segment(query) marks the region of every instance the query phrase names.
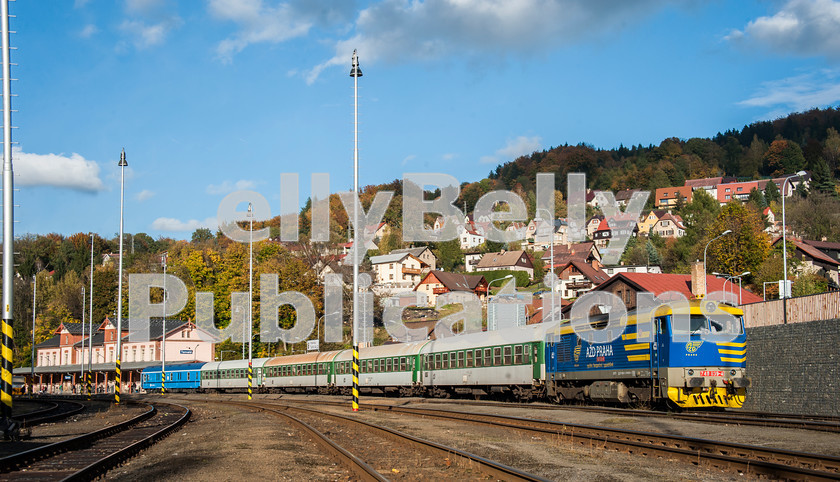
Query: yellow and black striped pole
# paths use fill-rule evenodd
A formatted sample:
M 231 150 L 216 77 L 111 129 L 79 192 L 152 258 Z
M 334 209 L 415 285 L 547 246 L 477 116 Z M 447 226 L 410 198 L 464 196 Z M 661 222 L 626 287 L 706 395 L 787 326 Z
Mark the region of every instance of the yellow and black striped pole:
M 253 376 L 252 364 L 251 360 L 249 360 L 248 369 L 248 400 L 252 400 L 252 374 Z
M 166 377 L 165 370 L 162 370 L 161 373 L 161 394 L 164 394 L 165 392 L 165 383 Z
M 86 374 L 86 387 L 87 399 L 90 400 L 92 395 L 91 374 L 89 370 Z
M 12 415 L 12 380 L 13 376 L 12 372 L 13 360 L 13 327 L 12 320 L 8 318 L 4 315 L 2 322 L 2 416 L 6 419 L 10 419 Z
M 356 345 L 353 346 L 352 377 L 352 411 L 357 412 L 359 409 L 359 347 Z
M 120 403 L 121 381 L 121 362 L 120 358 L 117 358 L 115 368 L 115 403 L 118 404 Z

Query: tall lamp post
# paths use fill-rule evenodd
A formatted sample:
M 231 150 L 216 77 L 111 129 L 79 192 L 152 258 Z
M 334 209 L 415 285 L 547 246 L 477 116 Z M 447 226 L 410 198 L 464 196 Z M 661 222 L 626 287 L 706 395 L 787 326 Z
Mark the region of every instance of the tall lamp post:
M 494 279 L 489 282 L 487 287 L 488 293 L 488 297 L 490 293 L 490 288 L 493 282 L 500 281 L 513 278 L 514 276 L 513 274 L 509 274 L 505 276 L 500 278 Z
M 804 171 L 798 171 L 797 173 L 786 177 L 783 182 L 781 191 L 782 199 L 782 217 L 783 227 L 782 231 L 783 247 L 783 293 L 782 298 L 786 298 L 789 297 L 787 269 L 786 233 L 785 203 L 786 193 L 786 185 L 791 178 L 804 176 L 807 173 Z
M 127 163 L 124 149 L 123 148 L 118 165 L 121 169 L 120 204 L 119 250 L 118 275 L 117 325 L 116 355 L 115 376 L 115 403 L 120 404 L 121 378 L 121 362 L 122 314 L 122 300 L 123 266 L 124 224 L 123 213 L 124 215 L 124 171 L 128 164 Z
M 163 280 L 163 313 L 162 328 L 161 351 L 161 394 L 165 394 L 165 383 L 166 377 L 165 373 L 166 337 L 166 302 L 167 298 L 166 285 L 166 273 L 167 269 L 168 253 L 164 252 L 161 257 L 161 262 L 163 270 L 164 279 Z
M 31 342 L 31 372 L 30 395 L 31 397 L 34 389 L 35 355 L 35 338 L 36 316 L 36 306 L 37 284 L 37 271 L 33 278 L 33 306 Z
M 703 281 L 704 289 L 706 285 L 705 281 L 705 277 L 707 273 L 707 263 L 706 265 L 707 257 L 707 250 L 710 244 L 716 240 L 722 237 L 731 233 L 731 230 L 727 229 L 722 233 L 718 236 L 709 241 L 706 245 L 704 249 L 703 265 L 704 271 Z
M 252 400 L 252 377 L 253 371 L 252 366 L 253 314 L 252 308 L 253 298 L 253 214 L 252 203 L 249 203 L 247 215 L 249 219 L 249 288 L 248 311 L 248 396 L 248 400 Z
M 92 330 L 93 316 L 94 290 L 93 291 L 94 271 L 94 233 L 91 232 L 91 262 L 90 287 L 89 325 L 88 354 L 88 370 L 86 383 L 87 387 L 87 395 L 89 400 L 92 393 L 92 374 L 93 352 L 92 353 L 93 334 Z
M 359 341 L 358 336 L 359 326 L 358 321 L 359 315 L 358 292 L 359 288 L 358 281 L 360 241 L 358 236 L 359 228 L 359 216 L 358 207 L 360 203 L 358 199 L 359 192 L 358 151 L 358 78 L 363 75 L 360 68 L 356 50 L 354 50 L 352 57 L 352 66 L 350 75 L 354 80 L 354 194 L 353 231 L 353 291 L 352 295 L 353 311 L 352 331 L 353 341 L 352 382 L 352 411 L 357 412 L 359 408 Z

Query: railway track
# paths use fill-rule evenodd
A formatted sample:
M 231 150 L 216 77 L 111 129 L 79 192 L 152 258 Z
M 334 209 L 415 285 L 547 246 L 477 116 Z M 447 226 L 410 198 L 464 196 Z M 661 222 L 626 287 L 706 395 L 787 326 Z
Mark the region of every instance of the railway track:
M 564 423 L 510 416 L 482 414 L 462 411 L 362 403 L 360 409 L 407 414 L 423 417 L 473 423 L 518 430 L 545 435 L 555 435 L 570 443 L 643 455 L 679 459 L 688 463 L 759 476 L 787 479 L 840 480 L 840 457 L 831 456 L 695 438 L 588 425 Z M 329 405 L 346 406 L 345 402 L 318 402 Z
M 87 408 L 83 403 L 67 400 L 56 400 L 54 401 L 44 402 L 49 405 L 43 409 L 32 411 L 13 418 L 21 423 L 22 428 L 27 428 L 35 425 L 57 421 L 83 412 Z
M 675 412 L 581 405 L 553 405 L 538 403 L 523 403 L 459 400 L 423 399 L 421 403 L 433 404 L 438 403 L 454 404 L 468 406 L 485 406 L 512 407 L 543 410 L 574 410 L 615 415 L 649 417 L 657 417 L 707 423 L 711 423 L 731 425 L 744 425 L 811 430 L 840 433 L 840 417 L 791 415 L 772 413 L 731 411 L 713 412 Z
M 189 419 L 191 412 L 186 407 L 168 403 L 157 403 L 141 414 L 127 421 L 62 441 L 42 446 L 0 459 L 0 480 L 90 480 L 102 474 L 179 427 Z
M 448 470 L 452 463 L 453 458 L 460 462 L 460 466 L 469 467 L 468 472 L 476 470 L 495 479 L 511 481 L 544 481 L 545 479 L 464 451 L 426 440 L 385 427 L 353 418 L 313 409 L 281 403 L 224 402 L 243 407 L 269 412 L 285 418 L 298 428 L 307 433 L 336 458 L 351 470 L 356 477 L 365 480 L 388 480 L 380 472 L 330 439 L 329 435 L 287 412 L 295 411 L 323 422 L 326 418 L 344 424 L 350 424 L 388 440 L 390 448 L 395 444 L 406 447 L 406 458 L 412 457 L 419 451 L 430 453 L 433 459 L 445 465 L 444 470 Z

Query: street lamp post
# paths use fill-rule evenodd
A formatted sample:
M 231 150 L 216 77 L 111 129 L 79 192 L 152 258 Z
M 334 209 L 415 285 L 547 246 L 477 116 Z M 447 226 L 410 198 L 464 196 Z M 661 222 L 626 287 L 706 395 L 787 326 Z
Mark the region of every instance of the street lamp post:
M 359 364 L 359 341 L 358 337 L 359 325 L 359 309 L 358 296 L 359 286 L 358 282 L 360 242 L 358 234 L 359 230 L 359 176 L 358 162 L 359 158 L 358 149 L 358 78 L 363 75 L 360 68 L 356 50 L 354 50 L 352 57 L 352 65 L 350 76 L 354 78 L 354 194 L 353 231 L 353 291 L 352 295 L 353 311 L 352 333 L 353 339 L 352 382 L 352 411 L 357 412 L 359 408 L 359 384 L 358 380 Z
M 807 173 L 804 171 L 798 171 L 797 173 L 786 177 L 783 181 L 781 192 L 782 198 L 782 217 L 783 227 L 782 231 L 783 247 L 783 294 L 782 298 L 786 298 L 789 297 L 788 287 L 787 268 L 786 234 L 785 202 L 786 194 L 786 185 L 791 178 L 796 177 L 801 177 Z
M 746 271 L 736 276 L 733 276 L 733 279 L 737 278 L 739 282 L 739 293 L 738 297 L 739 301 L 739 307 L 742 303 L 742 277 L 752 274 L 748 271 Z
M 722 233 L 718 236 L 709 241 L 706 245 L 704 249 L 703 266 L 704 270 L 703 283 L 705 289 L 705 285 L 706 287 L 705 277 L 707 273 L 707 263 L 706 265 L 707 257 L 707 250 L 710 244 L 716 240 L 732 232 L 731 230 L 727 229 Z
M 163 273 L 164 277 L 163 282 L 163 297 L 162 301 L 163 305 L 162 335 L 161 344 L 161 394 L 165 394 L 165 360 L 166 350 L 165 352 L 166 344 L 166 302 L 167 298 L 166 285 L 166 281 L 167 261 L 168 253 L 164 252 L 161 257 L 161 261 L 163 269 Z
M 487 291 L 488 289 L 488 297 L 490 293 L 490 288 L 493 282 L 509 279 L 513 278 L 515 276 L 513 274 L 509 274 L 503 277 L 491 280 L 488 284 Z
M 94 290 L 93 291 L 94 269 L 94 233 L 91 232 L 91 261 L 90 284 L 90 295 L 89 318 L 88 360 L 88 370 L 86 383 L 87 387 L 87 394 L 89 400 L 92 392 L 92 364 L 93 360 L 92 343 L 93 334 L 92 330 L 93 316 Z
M 121 169 L 120 206 L 119 250 L 119 254 L 117 315 L 116 354 L 115 377 L 115 403 L 120 404 L 121 378 L 121 362 L 122 314 L 122 300 L 123 266 L 124 224 L 124 171 L 128 164 L 127 163 L 124 149 L 123 148 L 118 165 Z
M 31 375 L 30 392 L 30 396 L 33 394 L 34 384 L 35 351 L 35 338 L 36 316 L 36 306 L 37 284 L 37 271 L 33 278 L 34 283 L 33 286 L 33 306 L 31 342 Z

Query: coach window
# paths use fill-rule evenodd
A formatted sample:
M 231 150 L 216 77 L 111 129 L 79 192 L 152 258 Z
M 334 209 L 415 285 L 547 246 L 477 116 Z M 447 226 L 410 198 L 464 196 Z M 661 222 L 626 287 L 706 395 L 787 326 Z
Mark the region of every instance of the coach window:
M 503 346 L 504 360 L 504 365 L 511 365 L 512 363 L 512 347 L 510 346 L 505 346 L 504 348 Z
M 435 358 L 434 369 L 437 370 L 441 369 L 441 356 L 443 356 L 439 353 L 438 353 L 434 355 Z
M 398 360 L 400 360 L 400 371 L 406 371 L 408 366 L 407 359 L 406 357 L 402 357 Z
M 459 353 L 458 351 L 458 368 L 464 368 L 465 366 L 465 355 L 464 351 L 460 351 Z
M 390 372 L 393 371 L 393 362 L 391 358 L 387 358 L 389 359 L 386 359 L 386 372 Z
M 442 369 L 448 369 L 449 367 L 449 353 L 443 353 L 442 356 Z
M 523 360 L 525 364 L 529 364 L 531 363 L 530 358 L 530 350 L 531 346 L 527 344 L 523 346 Z
M 501 366 L 502 364 L 502 352 L 501 347 L 494 347 L 493 350 L 493 365 L 496 366 Z
M 523 363 L 522 356 L 522 352 L 523 348 L 522 345 L 516 345 L 514 348 L 514 364 L 518 365 Z
M 367 372 L 372 373 L 373 373 L 373 360 L 367 360 Z
M 325 375 L 326 369 L 325 364 L 319 364 L 319 374 L 323 375 L 324 373 Z
M 491 352 L 491 348 L 485 348 L 484 351 L 484 366 L 493 366 Z
M 473 367 L 473 351 L 471 350 L 467 350 L 466 353 L 466 367 L 469 368 Z

